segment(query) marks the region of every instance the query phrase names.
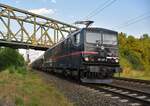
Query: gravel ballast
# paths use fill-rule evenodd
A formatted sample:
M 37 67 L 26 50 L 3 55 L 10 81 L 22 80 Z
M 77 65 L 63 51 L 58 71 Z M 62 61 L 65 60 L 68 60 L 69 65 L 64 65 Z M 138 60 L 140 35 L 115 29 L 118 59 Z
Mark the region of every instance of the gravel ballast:
M 39 71 L 36 71 L 36 73 L 37 73 L 48 83 L 53 83 L 59 91 L 63 93 L 68 99 L 71 102 L 76 106 L 131 106 L 131 103 L 127 102 L 129 100 L 118 98 L 120 97 L 114 96 L 105 92 L 100 92 L 90 88 L 74 83 L 63 79 L 47 73 Z

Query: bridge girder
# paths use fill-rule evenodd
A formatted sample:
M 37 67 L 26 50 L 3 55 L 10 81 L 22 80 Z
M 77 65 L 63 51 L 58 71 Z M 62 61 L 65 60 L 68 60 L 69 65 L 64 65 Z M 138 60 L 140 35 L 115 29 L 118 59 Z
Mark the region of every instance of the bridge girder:
M 65 36 L 79 29 L 79 28 L 62 22 L 55 20 L 54 19 L 39 15 L 23 10 L 6 5 L 0 3 L 0 26 L 1 24 L 0 31 L 0 45 L 5 46 L 11 46 L 11 43 L 15 48 L 15 46 L 19 48 L 27 48 L 40 49 L 42 48 L 44 50 L 54 45 L 65 38 Z

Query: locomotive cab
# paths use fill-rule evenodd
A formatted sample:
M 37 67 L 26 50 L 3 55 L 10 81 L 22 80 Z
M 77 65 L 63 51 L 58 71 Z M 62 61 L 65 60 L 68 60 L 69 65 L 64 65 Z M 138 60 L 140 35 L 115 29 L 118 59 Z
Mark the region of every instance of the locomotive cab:
M 83 30 L 84 36 L 84 44 L 82 56 L 82 62 L 84 69 L 84 70 L 81 74 L 82 77 L 81 78 L 82 82 L 101 83 L 108 83 L 113 81 L 111 80 L 114 73 L 119 70 L 119 65 L 118 48 L 118 34 L 117 32 L 105 29 L 97 28 L 87 28 Z

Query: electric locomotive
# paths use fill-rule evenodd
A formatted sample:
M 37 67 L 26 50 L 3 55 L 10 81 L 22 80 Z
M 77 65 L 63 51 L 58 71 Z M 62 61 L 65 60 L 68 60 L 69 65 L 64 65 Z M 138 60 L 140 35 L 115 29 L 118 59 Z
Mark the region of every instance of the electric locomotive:
M 119 63 L 118 46 L 118 34 L 116 31 L 100 28 L 95 28 L 89 27 L 91 28 L 83 28 L 68 35 L 68 37 L 64 40 L 57 44 L 51 48 L 50 48 L 44 53 L 42 66 L 44 70 L 64 74 L 65 76 L 69 76 L 74 77 L 81 81 L 81 82 L 90 83 L 108 83 L 112 82 L 112 75 L 120 69 Z

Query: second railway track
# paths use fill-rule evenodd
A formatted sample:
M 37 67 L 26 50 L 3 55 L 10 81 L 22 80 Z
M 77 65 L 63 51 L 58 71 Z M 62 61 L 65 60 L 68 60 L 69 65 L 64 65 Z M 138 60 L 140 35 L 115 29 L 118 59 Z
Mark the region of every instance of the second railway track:
M 148 80 L 143 80 L 137 79 L 125 78 L 117 77 L 112 78 L 115 80 L 122 81 L 124 81 L 133 82 L 141 84 L 150 85 L 150 81 Z
M 94 84 L 96 85 L 90 84 L 83 84 L 86 86 L 99 91 L 104 91 L 104 92 L 112 94 L 114 96 L 119 96 L 121 98 L 125 99 L 125 102 L 128 102 L 132 104 L 130 105 L 134 105 L 138 106 L 136 105 L 140 106 L 138 105 L 143 106 L 149 106 L 150 104 L 150 94 L 143 91 L 132 89 L 127 88 L 123 87 L 121 87 L 109 84 L 101 85 Z

